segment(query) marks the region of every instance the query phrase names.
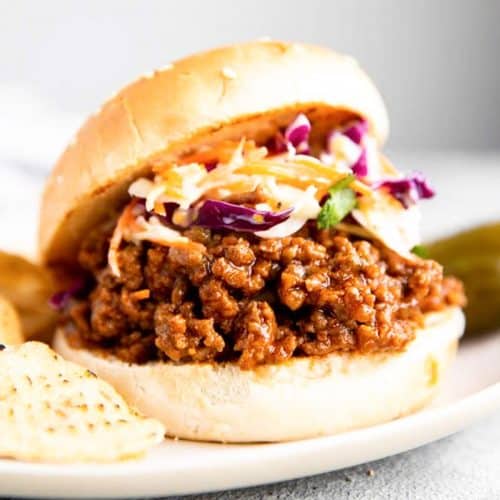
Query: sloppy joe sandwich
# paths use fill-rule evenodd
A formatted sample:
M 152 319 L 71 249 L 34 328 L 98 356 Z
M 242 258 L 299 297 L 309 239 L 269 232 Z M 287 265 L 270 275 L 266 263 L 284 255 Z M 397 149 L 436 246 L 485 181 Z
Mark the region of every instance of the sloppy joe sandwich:
M 188 57 L 142 78 L 122 90 L 85 123 L 56 165 L 46 187 L 41 211 L 40 248 L 43 261 L 66 287 L 52 299 L 61 314 L 54 347 L 66 358 L 80 363 L 114 385 L 135 408 L 162 421 L 170 435 L 182 438 L 231 442 L 279 441 L 331 434 L 386 421 L 419 409 L 434 396 L 465 326 L 461 309 L 465 300 L 460 281 L 443 275 L 440 264 L 419 256 L 419 202 L 434 195 L 434 190 L 421 173 L 399 171 L 380 152 L 388 133 L 387 111 L 376 88 L 353 59 L 320 47 L 270 41 L 234 45 Z

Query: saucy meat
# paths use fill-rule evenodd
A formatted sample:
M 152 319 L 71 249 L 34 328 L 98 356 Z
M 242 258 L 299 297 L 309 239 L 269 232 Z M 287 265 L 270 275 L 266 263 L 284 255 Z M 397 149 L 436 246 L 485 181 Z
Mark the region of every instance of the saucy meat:
M 260 239 L 250 234 L 212 231 L 196 227 L 185 230 L 184 235 L 204 245 L 207 251 L 178 248 L 169 248 L 150 243 L 123 243 L 118 254 L 120 277 L 114 276 L 108 266 L 106 256 L 110 234 L 106 227 L 99 228 L 84 241 L 79 253 L 79 264 L 92 277 L 93 287 L 85 298 L 71 301 L 62 320 L 69 340 L 75 346 L 106 349 L 125 361 L 139 363 L 160 359 L 178 362 L 235 361 L 245 370 L 257 365 L 282 362 L 294 356 L 320 356 L 335 352 L 355 352 L 366 353 L 401 350 L 414 337 L 416 328 L 423 324 L 423 314 L 452 305 L 464 305 L 465 299 L 461 282 L 452 277 L 443 277 L 441 266 L 432 260 L 407 260 L 379 244 L 333 230 L 318 230 L 313 221 L 293 236 L 277 239 Z

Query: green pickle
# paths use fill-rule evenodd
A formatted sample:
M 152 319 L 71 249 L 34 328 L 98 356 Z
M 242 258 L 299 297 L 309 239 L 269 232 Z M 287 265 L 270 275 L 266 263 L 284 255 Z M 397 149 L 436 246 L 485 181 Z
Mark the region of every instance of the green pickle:
M 493 223 L 465 231 L 451 237 L 436 241 L 427 245 L 429 257 L 441 263 L 444 267 L 445 273 L 456 276 L 464 282 L 468 303 L 465 311 L 467 320 L 466 335 L 474 335 L 500 328 L 500 223 Z

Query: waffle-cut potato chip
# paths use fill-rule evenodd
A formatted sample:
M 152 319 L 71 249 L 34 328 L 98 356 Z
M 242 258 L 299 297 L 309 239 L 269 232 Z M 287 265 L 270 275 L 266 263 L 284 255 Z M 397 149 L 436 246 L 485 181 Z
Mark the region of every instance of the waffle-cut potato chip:
M 15 255 L 0 251 L 0 293 L 14 304 L 20 315 L 23 332 L 27 339 L 49 341 L 54 331 L 56 320 L 56 314 L 50 308 L 48 304 L 49 299 L 54 292 L 54 285 L 47 270 L 21 256 Z
M 20 344 L 24 341 L 21 327 L 21 323 L 17 312 L 12 304 L 6 299 L 0 295 L 0 344 L 6 344 L 11 345 Z M 0 378 L 2 375 L 0 372 Z
M 30 461 L 67 462 L 108 462 L 139 456 L 164 438 L 164 426 L 156 420 L 144 417 L 129 408 L 121 396 L 107 383 L 99 379 L 90 371 L 64 360 L 46 345 L 38 342 L 29 342 L 18 346 L 3 346 L 0 355 L 0 456 Z

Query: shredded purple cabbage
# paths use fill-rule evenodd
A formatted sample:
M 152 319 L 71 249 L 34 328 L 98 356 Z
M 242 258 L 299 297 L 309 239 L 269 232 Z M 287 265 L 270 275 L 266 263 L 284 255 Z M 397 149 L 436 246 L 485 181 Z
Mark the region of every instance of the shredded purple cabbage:
M 360 156 L 351 167 L 352 171 L 359 178 L 363 178 L 369 175 L 369 171 L 368 158 L 366 150 L 362 143 L 364 137 L 368 132 L 368 123 L 365 119 L 354 122 L 347 127 L 341 132 L 347 137 L 362 148 Z
M 199 208 L 197 217 L 192 224 L 212 229 L 231 229 L 244 232 L 256 232 L 266 230 L 288 219 L 294 208 L 291 208 L 278 212 L 259 210 L 218 200 L 207 200 Z
M 295 119 L 286 129 L 284 134 L 284 138 L 286 142 L 291 144 L 295 149 L 297 153 L 305 154 L 309 154 L 310 150 L 308 140 L 309 142 L 309 136 L 311 129 L 311 123 L 305 115 L 301 113 Z
M 422 172 L 413 172 L 413 181 L 415 182 L 420 199 L 429 199 L 435 196 L 436 193 L 433 187 L 429 183 Z
M 341 131 L 337 130 L 331 131 L 327 137 L 326 142 L 326 148 L 328 153 L 331 153 L 332 143 L 337 134 L 343 135 L 359 146 L 361 149 L 360 155 L 356 161 L 350 167 L 355 175 L 359 178 L 363 178 L 369 175 L 368 155 L 367 154 L 366 149 L 362 143 L 363 138 L 368 130 L 368 123 L 364 120 L 360 120 L 352 123 Z
M 367 176 L 369 172 L 368 165 L 366 149 L 363 148 L 359 157 L 356 161 L 351 167 L 352 171 L 358 178 L 362 178 Z
M 278 132 L 273 138 L 269 140 L 266 146 L 271 153 L 275 154 L 284 153 L 292 146 L 298 154 L 310 154 L 309 140 L 309 136 L 311 129 L 311 125 L 307 117 L 303 114 L 299 114 L 289 126 L 285 129 L 284 133 Z
M 205 164 L 205 169 L 209 172 L 213 170 L 217 167 L 218 162 L 217 161 L 213 161 Z
M 73 298 L 79 293 L 84 290 L 86 283 L 84 276 L 80 276 L 75 278 L 68 288 L 57 292 L 52 295 L 49 300 L 49 306 L 55 310 L 60 311 L 64 309 L 69 303 L 72 298 Z
M 341 132 L 354 142 L 359 145 L 361 145 L 362 140 L 364 136 L 368 131 L 368 122 L 365 120 L 359 120 L 350 125 Z
M 435 195 L 435 191 L 430 185 L 422 173 L 418 172 L 413 172 L 406 177 L 401 179 L 388 179 L 377 182 L 372 185 L 373 189 L 386 188 L 397 200 L 401 202 L 404 207 L 408 208 L 422 199 L 430 199 Z

